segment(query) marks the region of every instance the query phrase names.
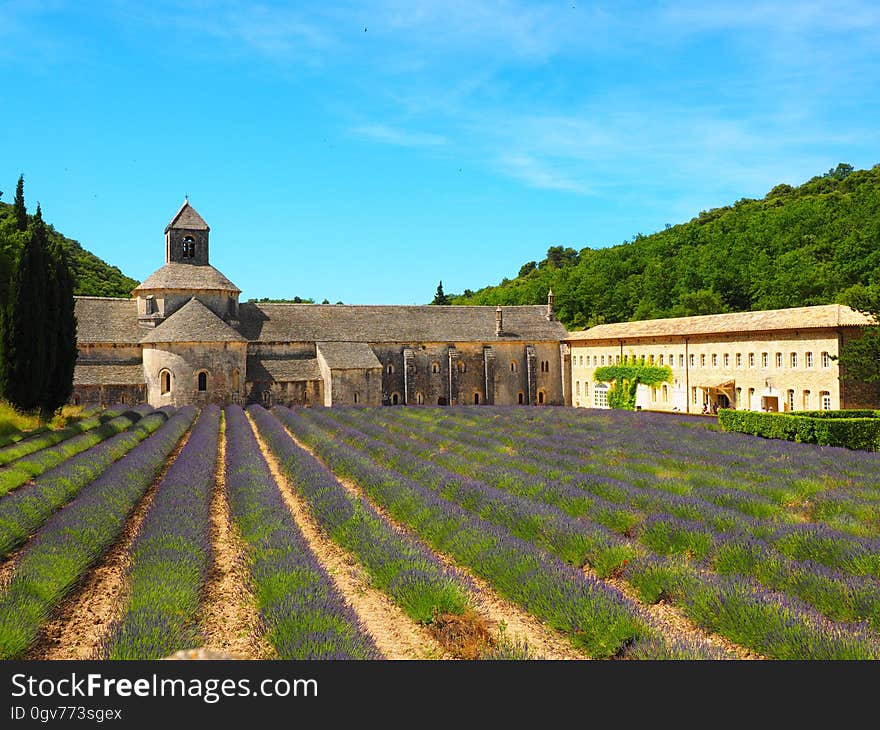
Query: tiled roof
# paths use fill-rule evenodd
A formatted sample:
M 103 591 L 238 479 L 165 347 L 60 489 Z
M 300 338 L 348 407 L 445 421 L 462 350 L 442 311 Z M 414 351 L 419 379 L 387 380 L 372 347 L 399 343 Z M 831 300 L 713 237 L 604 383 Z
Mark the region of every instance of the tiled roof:
M 199 265 L 176 262 L 166 264 L 149 276 L 146 280 L 133 290 L 134 292 L 159 289 L 186 289 L 217 290 L 235 292 L 241 292 L 232 282 L 219 271 L 210 265 Z
M 234 329 L 198 300 L 194 297 L 162 323 L 142 337 L 140 342 L 144 344 L 183 342 L 247 342 L 244 338 Z
M 304 359 L 278 359 L 249 356 L 247 360 L 247 381 L 269 381 L 282 382 L 316 380 L 321 380 L 320 369 L 316 358 Z
M 124 344 L 137 344 L 144 333 L 138 326 L 137 300 L 132 299 L 76 296 L 75 301 L 75 313 L 77 320 L 77 341 L 81 344 L 105 343 Z
M 249 340 L 264 342 L 308 341 L 331 342 L 485 342 L 562 340 L 568 333 L 558 321 L 547 321 L 545 305 L 503 307 L 503 336 L 495 335 L 495 306 L 459 306 L 333 305 L 244 303 L 239 306 L 240 330 Z
M 844 305 L 832 304 L 806 307 L 661 319 L 598 325 L 586 330 L 570 333 L 564 340 L 571 342 L 612 339 L 630 339 L 644 337 L 726 334 L 745 332 L 833 328 L 849 326 L 864 326 L 872 323 L 866 316 Z
M 186 199 L 181 207 L 166 227 L 165 232 L 167 233 L 171 228 L 195 230 L 210 230 L 207 224 L 189 203 Z
M 318 342 L 316 348 L 319 356 L 323 358 L 330 370 L 347 369 L 381 369 L 381 364 L 373 351 L 368 344 L 360 342 Z
M 73 385 L 83 386 L 88 385 L 141 385 L 146 384 L 142 364 L 76 364 L 74 371 Z

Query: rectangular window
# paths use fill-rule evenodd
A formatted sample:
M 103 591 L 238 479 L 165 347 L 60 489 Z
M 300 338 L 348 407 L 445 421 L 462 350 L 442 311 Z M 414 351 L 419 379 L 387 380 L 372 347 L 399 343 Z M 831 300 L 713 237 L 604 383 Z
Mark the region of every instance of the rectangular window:
M 811 405 L 810 400 L 810 394 L 811 396 L 810 390 L 803 390 L 803 410 L 810 410 Z
M 712 367 L 717 367 L 718 363 L 718 359 L 717 354 L 713 353 L 711 356 Z
M 651 365 L 655 364 L 654 363 L 654 355 L 652 354 L 650 355 L 649 356 L 649 360 L 648 364 Z
M 600 361 L 602 366 L 606 365 L 605 364 L 605 357 L 603 354 L 601 357 L 601 361 Z
M 830 367 L 831 362 L 829 352 L 821 352 L 821 364 L 824 369 Z
M 705 367 L 706 363 L 706 355 L 701 353 L 700 358 L 700 365 L 701 367 Z
M 726 368 L 728 368 L 730 364 L 730 357 L 729 353 L 725 353 L 723 356 L 723 361 L 725 369 Z
M 576 381 L 575 386 L 576 384 L 576 395 L 580 396 L 580 381 Z
M 742 367 L 742 354 L 740 353 L 736 353 L 736 367 L 738 368 Z
M 684 366 L 684 354 L 680 354 L 679 357 L 679 368 L 683 368 Z
M 769 364 L 769 357 L 768 353 L 765 352 L 761 354 L 761 358 L 762 368 L 767 368 Z
M 748 364 L 750 368 L 756 367 L 755 366 L 755 354 L 753 353 L 749 353 L 748 356 Z
M 831 397 L 830 392 L 824 391 L 820 393 L 820 406 L 821 410 L 831 410 L 832 406 Z
M 754 410 L 755 400 L 755 388 L 749 388 L 748 393 L 748 410 Z
M 790 388 L 787 392 L 787 402 L 789 411 L 795 411 L 795 391 Z
M 792 352 L 790 356 L 791 365 L 792 369 L 798 367 L 798 353 L 794 352 Z
M 813 352 L 811 351 L 805 354 L 805 363 L 807 368 L 812 368 L 814 365 L 814 359 Z
M 619 364 L 620 360 L 620 356 L 619 354 L 614 356 L 616 357 L 614 358 L 615 364 Z
M 607 395 L 607 388 L 600 385 L 597 385 L 594 389 L 594 406 L 598 408 L 608 408 Z
M 780 369 L 783 365 L 783 357 L 782 353 L 777 352 L 775 355 L 775 359 L 776 367 Z
M 656 402 L 657 400 L 657 391 L 656 387 L 652 387 L 651 390 L 651 398 L 652 402 Z
M 657 363 L 661 366 L 665 365 L 664 364 L 664 355 L 661 354 L 659 357 L 659 362 Z
M 742 408 L 742 387 L 737 387 L 735 392 L 736 396 L 736 401 L 735 405 L 738 410 Z
M 695 365 L 695 355 L 691 353 L 689 356 L 690 366 L 692 369 Z
M 698 397 L 697 393 L 697 389 L 696 387 L 692 387 L 692 402 L 693 404 L 697 404 L 697 397 Z

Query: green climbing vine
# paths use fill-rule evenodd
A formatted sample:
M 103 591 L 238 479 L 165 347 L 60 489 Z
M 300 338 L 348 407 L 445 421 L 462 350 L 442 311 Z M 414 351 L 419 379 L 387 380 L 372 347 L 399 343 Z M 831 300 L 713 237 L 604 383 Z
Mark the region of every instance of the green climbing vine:
M 608 404 L 610 408 L 633 410 L 635 406 L 637 388 L 640 383 L 652 387 L 665 382 L 671 382 L 673 378 L 671 368 L 667 366 L 646 365 L 644 358 L 632 358 L 624 357 L 620 363 L 597 368 L 594 372 L 594 381 L 612 384 L 608 392 Z

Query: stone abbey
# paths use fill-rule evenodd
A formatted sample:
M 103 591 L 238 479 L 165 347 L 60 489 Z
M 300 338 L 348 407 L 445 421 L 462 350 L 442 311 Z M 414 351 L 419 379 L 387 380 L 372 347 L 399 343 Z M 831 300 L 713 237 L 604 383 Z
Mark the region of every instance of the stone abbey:
M 78 354 L 72 403 L 148 403 L 153 406 L 190 404 L 341 405 L 571 404 L 564 327 L 555 319 L 551 294 L 547 306 L 396 306 L 239 303 L 240 290 L 209 262 L 209 226 L 186 200 L 165 229 L 165 264 L 132 291 L 132 299 L 76 297 Z

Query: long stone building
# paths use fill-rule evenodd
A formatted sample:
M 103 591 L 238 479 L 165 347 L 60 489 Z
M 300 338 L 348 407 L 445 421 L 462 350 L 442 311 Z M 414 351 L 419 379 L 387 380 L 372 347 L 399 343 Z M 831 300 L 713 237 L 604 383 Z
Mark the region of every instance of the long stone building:
M 871 321 L 866 316 L 841 304 L 786 309 L 698 316 L 599 325 L 584 331 L 570 333 L 564 340 L 570 345 L 572 401 L 576 407 L 607 408 L 608 383 L 594 382 L 595 368 L 619 363 L 623 357 L 645 358 L 647 364 L 670 366 L 674 381 L 651 389 L 640 385 L 636 405 L 645 409 L 697 413 L 714 410 L 719 407 L 771 411 L 827 410 L 880 407 L 879 386 L 841 379 L 837 356 L 845 343 L 858 336 Z
M 165 263 L 132 292 L 132 299 L 76 297 L 78 354 L 72 399 L 76 403 L 148 403 L 154 406 L 211 403 L 252 403 L 293 405 L 562 404 L 571 403 L 564 327 L 554 318 L 552 293 L 546 306 L 365 306 L 255 303 L 239 302 L 240 289 L 209 263 L 209 226 L 186 201 L 165 229 Z

